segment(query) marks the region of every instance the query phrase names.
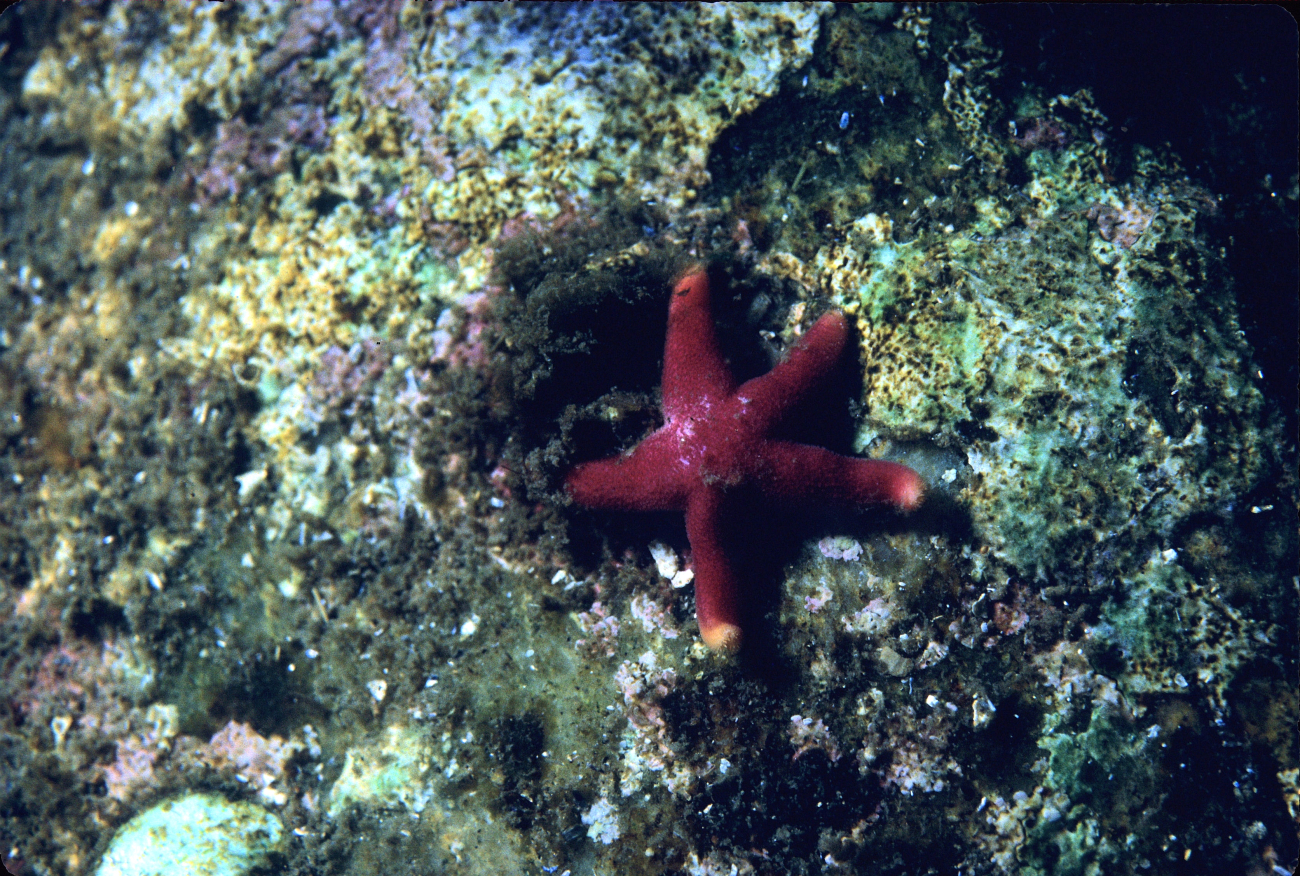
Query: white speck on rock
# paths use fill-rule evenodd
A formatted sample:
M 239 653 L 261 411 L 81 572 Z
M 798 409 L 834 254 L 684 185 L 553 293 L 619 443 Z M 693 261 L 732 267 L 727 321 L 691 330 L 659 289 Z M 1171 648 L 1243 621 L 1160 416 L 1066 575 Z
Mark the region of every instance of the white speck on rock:
M 608 845 L 620 838 L 621 832 L 618 821 L 616 808 L 607 798 L 602 796 L 582 816 L 582 822 L 589 826 L 587 834 L 593 841 Z

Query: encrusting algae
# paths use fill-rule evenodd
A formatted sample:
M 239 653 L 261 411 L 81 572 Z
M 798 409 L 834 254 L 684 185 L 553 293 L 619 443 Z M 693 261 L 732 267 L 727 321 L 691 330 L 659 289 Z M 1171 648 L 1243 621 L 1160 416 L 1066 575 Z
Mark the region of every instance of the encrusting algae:
M 0 17 L 0 279 L 0 658 L 0 853 L 8 869 L 32 873 L 1054 873 L 1290 872 L 1298 850 L 1295 414 L 1260 369 L 1261 336 L 1235 292 L 1233 218 L 1295 228 L 1296 177 L 1265 163 L 1272 194 L 1243 194 L 1111 117 L 1101 89 L 1059 87 L 1016 65 L 1009 22 L 984 8 L 897 4 L 399 4 L 356 2 L 17 6 Z M 926 501 L 908 515 L 809 498 L 794 512 L 730 495 L 712 540 L 689 539 L 679 516 L 589 509 L 565 485 L 576 465 L 625 455 L 673 417 L 674 391 L 661 388 L 671 289 L 692 264 L 711 290 L 718 358 L 737 386 L 818 345 L 828 318 L 846 339 L 767 441 L 814 444 L 918 476 Z M 695 624 L 702 547 L 717 541 L 745 605 L 743 648 L 710 651 Z M 687 448 L 741 465 L 727 429 L 711 422 Z M 1272 107 L 1247 75 L 1235 123 L 1264 126 Z

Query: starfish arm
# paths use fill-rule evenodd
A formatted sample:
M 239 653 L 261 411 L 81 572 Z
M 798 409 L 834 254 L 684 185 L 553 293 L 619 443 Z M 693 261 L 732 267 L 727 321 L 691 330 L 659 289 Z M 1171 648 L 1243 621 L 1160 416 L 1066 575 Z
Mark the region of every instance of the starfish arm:
M 689 407 L 725 397 L 734 387 L 734 381 L 718 346 L 711 310 L 708 279 L 703 270 L 696 268 L 680 279 L 672 290 L 665 343 L 662 383 L 662 404 L 666 420 Z
M 704 488 L 693 492 L 686 507 L 686 529 L 692 552 L 691 563 L 694 574 L 697 619 L 702 639 L 710 648 L 730 652 L 738 650 L 743 642 L 740 621 L 738 583 L 735 572 L 723 549 L 719 521 L 722 494 L 720 490 Z
M 829 374 L 838 362 L 848 335 L 848 325 L 842 313 L 830 312 L 821 317 L 788 352 L 784 359 L 768 372 L 744 383 L 736 392 L 736 396 L 748 399 L 747 416 L 757 432 L 762 433 L 775 426 L 786 412 L 806 394 L 810 388 Z
M 566 490 L 575 502 L 592 508 L 635 511 L 680 510 L 686 507 L 686 494 L 676 468 L 671 437 L 661 429 L 646 438 L 629 454 L 582 463 L 574 467 L 565 478 Z
M 900 510 L 911 511 L 920 506 L 925 494 L 925 481 L 912 469 L 899 463 L 842 456 L 824 448 L 790 442 L 772 441 L 764 446 L 756 473 L 756 481 L 761 490 L 771 498 L 807 504 L 828 501 L 846 505 L 889 504 Z

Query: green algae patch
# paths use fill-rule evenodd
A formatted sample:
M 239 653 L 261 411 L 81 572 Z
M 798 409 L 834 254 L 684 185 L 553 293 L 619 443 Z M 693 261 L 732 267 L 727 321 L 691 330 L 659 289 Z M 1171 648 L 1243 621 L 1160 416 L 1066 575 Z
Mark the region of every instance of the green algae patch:
M 872 251 L 868 259 L 870 271 L 861 284 L 859 294 L 865 317 L 874 322 L 879 322 L 910 293 L 915 293 L 915 278 L 924 263 L 926 254 L 924 248 L 914 244 L 903 244 L 885 243 Z M 878 223 L 869 221 L 875 216 L 870 214 L 854 224 L 855 231 L 864 226 L 870 230 Z
M 349 803 L 365 803 L 389 807 L 404 806 L 416 814 L 422 811 L 433 793 L 428 774 L 433 762 L 421 743 L 421 734 L 413 727 L 389 727 L 379 744 L 354 748 L 347 751 L 343 770 L 330 795 L 329 814 L 336 817 Z
M 254 804 L 228 801 L 221 796 L 209 794 L 190 794 L 157 805 L 136 816 L 120 828 L 94 872 L 98 876 L 238 876 L 264 863 L 282 845 L 283 825 L 277 816 Z
M 1077 569 L 1097 541 L 1096 531 L 1122 532 L 1137 514 L 1161 533 L 1205 499 L 1229 504 L 1255 487 L 1265 459 L 1258 432 L 1262 401 L 1243 364 L 1247 360 L 1232 312 L 1206 305 L 1207 293 L 1219 294 L 1224 282 L 1196 235 L 1197 217 L 1211 211 L 1205 192 L 1168 179 L 1165 167 L 1141 151 L 1132 183 L 1106 185 L 1095 143 L 1079 140 L 1055 155 L 1030 155 L 1025 199 L 1004 199 L 1003 208 L 1020 210 L 1020 223 L 986 235 L 967 229 L 924 234 L 900 245 L 896 223 L 872 212 L 857 220 L 843 241 L 824 246 L 811 263 L 831 298 L 856 316 L 863 366 L 863 418 L 855 445 L 861 452 L 881 438 L 934 441 L 965 448 L 975 487 L 967 492 L 976 528 L 994 551 L 1024 574 L 1040 578 L 1048 568 Z

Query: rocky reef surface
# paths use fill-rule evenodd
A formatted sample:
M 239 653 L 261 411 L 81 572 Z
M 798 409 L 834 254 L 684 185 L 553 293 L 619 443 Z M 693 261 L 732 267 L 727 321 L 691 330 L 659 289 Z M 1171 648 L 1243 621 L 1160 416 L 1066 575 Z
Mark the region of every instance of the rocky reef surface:
M 1259 55 L 1230 92 L 1202 94 L 1205 117 L 1230 136 L 1200 152 L 1125 108 L 1104 83 L 1055 77 L 1024 59 L 1028 17 L 954 5 L 314 3 L 23 4 L 0 15 L 0 848 L 11 872 L 303 874 L 1287 873 L 1295 867 L 1300 805 L 1295 397 L 1285 389 L 1294 314 L 1293 254 L 1297 219 L 1294 123 L 1258 83 L 1290 21 L 1276 9 L 1226 10 L 1179 45 L 1258 34 Z M 658 391 L 670 281 L 694 263 L 708 266 L 720 343 L 738 380 L 763 373 L 828 308 L 848 313 L 858 348 L 790 427 L 790 437 L 911 465 L 930 489 L 916 514 L 752 508 L 727 525 L 755 628 L 739 656 L 711 652 L 699 641 L 681 516 L 600 513 L 573 506 L 561 486 L 573 464 L 627 450 L 660 423 Z M 1043 28 L 1038 45 L 1061 48 L 1074 19 Z M 1133 77 L 1165 60 L 1138 56 Z

